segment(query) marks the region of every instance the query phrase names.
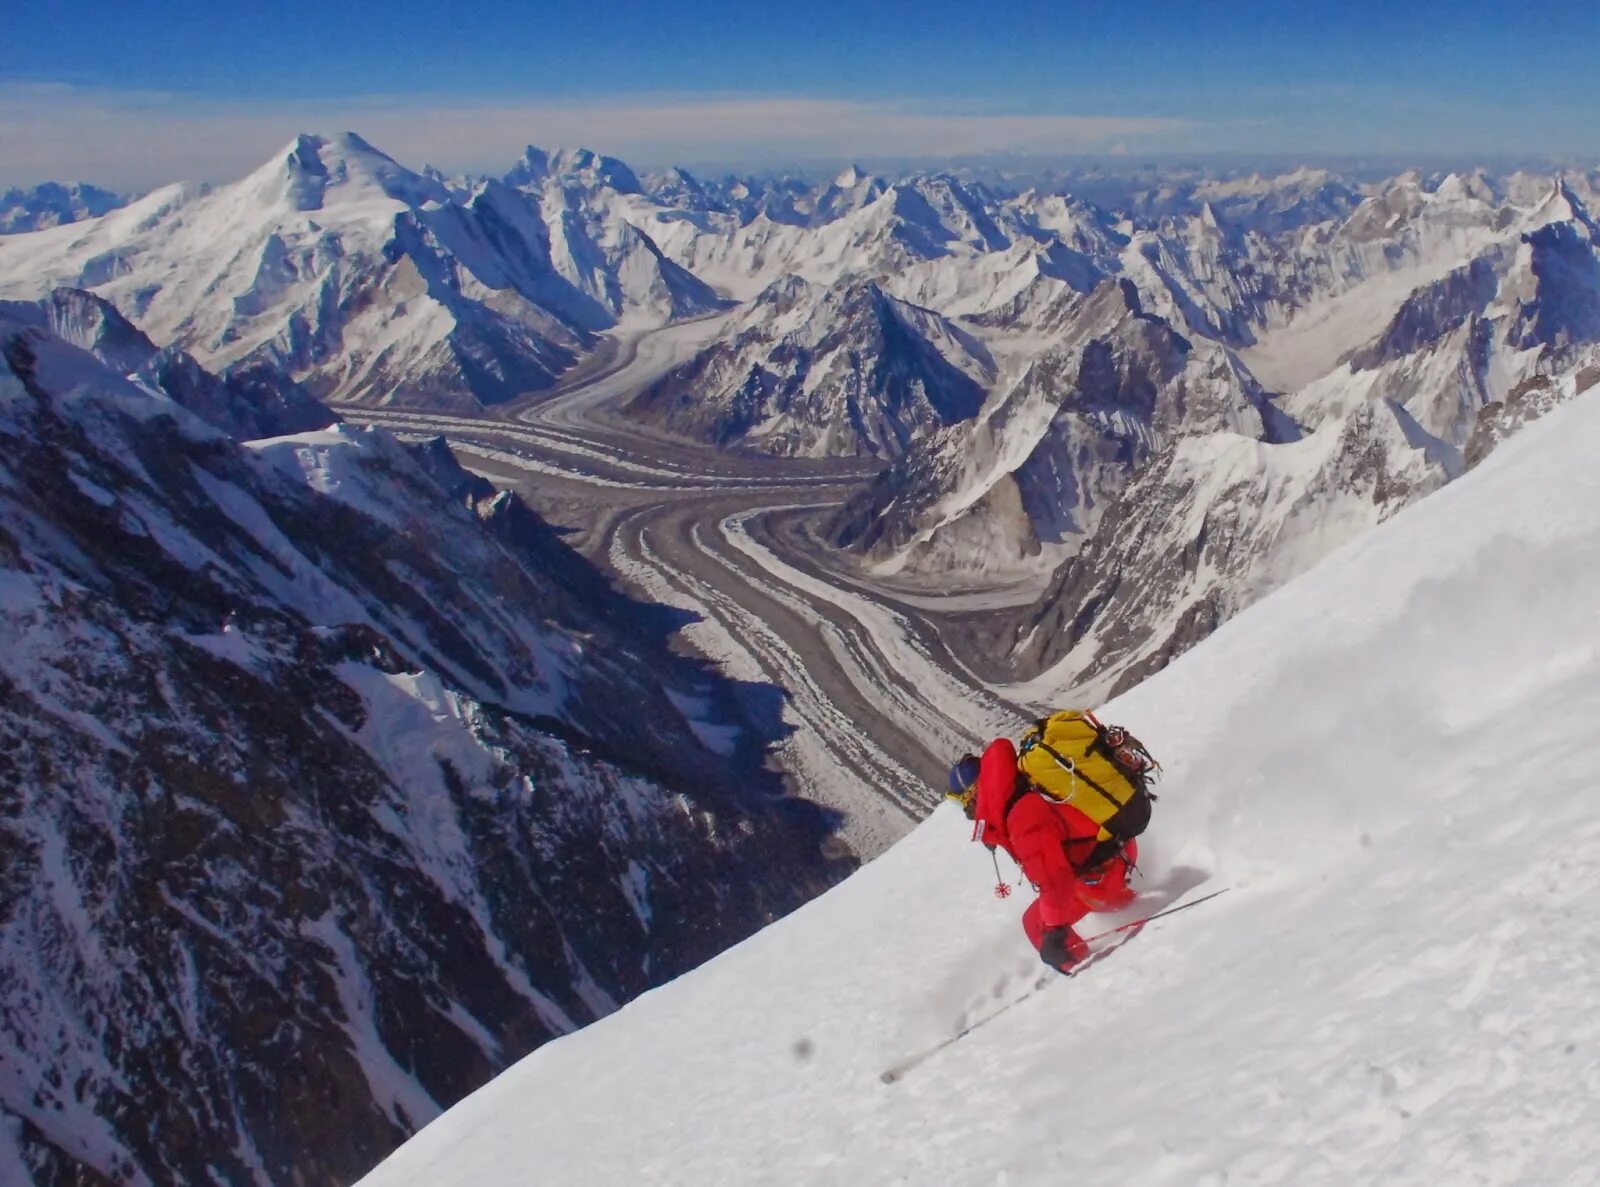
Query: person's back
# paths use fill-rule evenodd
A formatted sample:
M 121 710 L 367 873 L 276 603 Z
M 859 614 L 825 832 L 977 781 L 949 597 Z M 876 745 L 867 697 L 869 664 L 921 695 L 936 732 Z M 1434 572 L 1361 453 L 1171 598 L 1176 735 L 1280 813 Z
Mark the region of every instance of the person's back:
M 1133 900 L 1134 893 L 1127 883 L 1129 864 L 1137 858 L 1137 842 L 1131 840 L 1106 858 L 1100 842 L 1101 826 L 1079 810 L 1038 790 L 1018 769 L 1016 747 L 1005 737 L 992 742 L 980 760 L 966 755 L 951 769 L 951 793 L 968 805 L 974 822 L 974 839 L 1008 852 L 1039 895 L 1023 914 L 1023 928 L 1044 962 L 1066 973 L 1087 954 L 1087 947 L 1071 926 L 1089 912 L 1121 909 Z

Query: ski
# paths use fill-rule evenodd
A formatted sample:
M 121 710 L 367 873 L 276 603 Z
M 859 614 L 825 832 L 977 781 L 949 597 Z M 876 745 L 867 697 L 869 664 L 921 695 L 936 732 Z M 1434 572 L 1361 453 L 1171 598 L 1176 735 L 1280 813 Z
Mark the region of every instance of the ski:
M 1168 908 L 1099 933 L 1086 939 L 1087 944 L 1111 936 L 1130 929 L 1139 929 L 1149 922 L 1168 916 L 1201 904 L 1227 892 L 1228 887 L 1224 887 L 1192 901 Z
M 1136 919 L 1086 938 L 1085 942 L 1092 951 L 1065 976 L 1073 977 L 1108 956 L 1140 933 L 1147 924 L 1218 897 L 1230 888 L 1225 887 L 1194 900 Z M 1029 999 L 1056 978 L 1048 976 L 1029 990 L 960 1030 L 955 1034 L 898 1062 L 880 1073 L 880 1081 L 885 1084 L 894 1084 L 932 1057 Z

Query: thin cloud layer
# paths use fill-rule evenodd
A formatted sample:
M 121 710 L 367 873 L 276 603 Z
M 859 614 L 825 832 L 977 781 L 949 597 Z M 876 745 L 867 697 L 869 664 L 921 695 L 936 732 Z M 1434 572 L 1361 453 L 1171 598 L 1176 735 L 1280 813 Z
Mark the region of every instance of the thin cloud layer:
M 899 104 L 785 97 L 637 97 L 605 102 L 528 102 L 380 96 L 331 102 L 237 104 L 165 94 L 99 91 L 56 84 L 14 84 L 0 88 L 0 185 L 83 179 L 130 189 L 175 180 L 228 180 L 245 173 L 301 131 L 353 130 L 406 164 L 470 170 L 506 168 L 527 144 L 591 147 L 647 165 L 699 160 L 747 160 L 753 164 L 862 156 L 935 157 L 994 152 L 1098 152 L 1131 142 L 1147 145 L 1192 126 L 1185 120 L 1154 117 L 1046 114 L 993 114 L 919 110 Z

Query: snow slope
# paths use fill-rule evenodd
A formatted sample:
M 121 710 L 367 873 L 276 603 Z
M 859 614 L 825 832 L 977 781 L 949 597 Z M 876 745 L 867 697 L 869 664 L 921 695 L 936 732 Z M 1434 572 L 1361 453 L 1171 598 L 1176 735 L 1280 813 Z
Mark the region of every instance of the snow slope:
M 1167 766 L 1166 791 L 1145 855 L 1152 905 L 1185 886 L 1232 886 L 1231 894 L 1153 928 L 1078 980 L 1034 984 L 1039 969 L 1015 922 L 1026 899 L 988 896 L 989 866 L 949 807 L 842 886 L 698 970 L 587 1029 L 546 1046 L 433 1123 L 363 1181 L 369 1187 L 496 1187 L 538 1179 L 564 1183 L 1002 1183 L 1275 1184 L 1600 1183 L 1600 996 L 1599 811 L 1600 618 L 1592 594 L 1600 564 L 1600 399 L 1580 397 L 1511 439 L 1466 477 L 1406 511 L 1251 608 L 1105 712 L 1149 739 Z M 1024 1000 L 889 1086 L 884 1069 L 1016 999 Z

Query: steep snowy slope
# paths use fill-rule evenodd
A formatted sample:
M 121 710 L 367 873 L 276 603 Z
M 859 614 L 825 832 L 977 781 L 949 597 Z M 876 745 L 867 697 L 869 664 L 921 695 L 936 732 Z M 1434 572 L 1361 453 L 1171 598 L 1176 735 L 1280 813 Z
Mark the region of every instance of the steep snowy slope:
M 1149 904 L 1228 885 L 1225 897 L 1158 924 L 1077 980 L 1044 979 L 1016 923 L 1025 900 L 989 897 L 990 868 L 951 808 L 831 893 L 702 968 L 592 1027 L 547 1046 L 427 1128 L 363 1182 L 369 1187 L 511 1187 L 530 1173 L 558 1182 L 1019 1184 L 1082 1181 L 1148 1185 L 1590 1183 L 1600 1154 L 1599 965 L 1600 812 L 1592 792 L 1600 774 L 1600 619 L 1591 594 L 1600 575 L 1600 400 L 1581 397 L 1512 439 L 1463 480 L 1412 508 L 1237 618 L 1168 669 L 1104 710 L 1153 743 L 1168 772 L 1144 859 Z M 1002 1009 L 997 1017 L 888 1085 L 882 1071 Z M 1055 703 L 1054 687 L 1027 690 L 1038 705 Z
M 345 1185 L 426 1120 L 526 1051 L 702 960 L 828 885 L 839 867 L 819 852 L 829 823 L 761 770 L 763 739 L 741 724 L 735 689 L 710 668 L 672 654 L 666 613 L 620 597 L 519 500 L 467 475 L 439 445 L 413 452 L 383 433 L 338 427 L 240 445 L 137 378 L 127 379 L 53 332 L 42 311 L 0 307 L 0 1183 Z

